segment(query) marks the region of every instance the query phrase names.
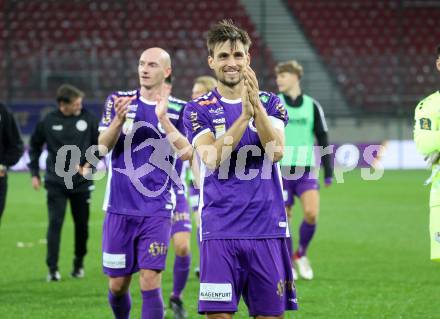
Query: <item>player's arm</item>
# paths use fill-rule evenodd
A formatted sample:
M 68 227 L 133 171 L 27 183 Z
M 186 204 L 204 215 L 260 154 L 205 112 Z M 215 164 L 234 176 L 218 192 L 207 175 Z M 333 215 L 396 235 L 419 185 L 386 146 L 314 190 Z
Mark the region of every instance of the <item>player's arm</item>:
M 194 142 L 194 146 L 197 153 L 203 162 L 208 168 L 213 170 L 218 168 L 221 164 L 224 161 L 230 157 L 233 150 L 236 148 L 244 133 L 251 117 L 242 113 L 229 129 L 220 137 L 217 140 L 212 132 L 208 132 L 198 137 Z M 228 148 L 223 146 L 228 145 Z
M 126 116 L 128 112 L 128 106 L 134 97 L 116 97 L 114 100 L 114 107 L 115 115 L 112 120 L 110 125 L 100 132 L 98 139 L 98 143 L 100 155 L 104 156 L 113 149 L 120 135 Z
M 436 124 L 437 123 L 436 114 L 431 114 L 423 109 L 420 108 L 421 104 L 416 108 L 415 120 L 414 133 L 414 139 L 417 149 L 420 153 L 424 155 L 428 155 L 434 152 L 440 151 L 440 131 Z
M 4 154 L 2 154 L 0 164 L 6 166 L 12 166 L 16 164 L 19 160 L 23 153 L 24 149 L 23 141 L 22 141 L 19 129 L 15 120 L 12 114 L 5 107 L 5 111 L 2 115 L 3 126 L 5 139 L 6 143 L 5 144 Z
M 322 147 L 324 149 L 329 146 L 328 137 L 328 129 L 323 110 L 320 104 L 316 101 L 314 101 L 314 126 L 313 130 L 317 141 L 317 145 Z M 330 154 L 325 154 L 321 156 L 322 160 L 322 164 L 324 168 L 324 172 L 325 184 L 328 186 L 332 184 L 333 171 L 333 167 L 331 162 L 331 158 Z
M 28 165 L 32 178 L 32 186 L 35 190 L 39 189 L 41 185 L 40 176 L 39 169 L 40 171 L 39 163 L 39 159 L 41 155 L 43 149 L 43 145 L 44 145 L 46 141 L 44 129 L 44 120 L 38 123 L 34 131 L 31 136 L 29 144 L 29 153 L 30 161 Z
M 247 97 L 247 88 L 243 85 L 242 96 L 242 112 L 229 129 L 220 137 L 216 138 L 214 134 L 214 129 L 207 114 L 205 114 L 201 108 L 198 108 L 189 103 L 185 108 L 184 117 L 184 121 L 189 139 L 194 147 L 200 159 L 208 168 L 213 170 L 218 168 L 222 162 L 229 158 L 232 152 L 237 146 L 243 135 L 248 125 L 250 119 L 253 115 L 253 109 Z
M 179 159 L 183 161 L 187 160 L 191 160 L 193 151 L 192 147 L 185 136 L 178 130 L 170 120 L 167 114 L 168 108 L 168 100 L 170 93 L 170 89 L 163 86 L 161 92 L 161 94 L 156 97 L 156 115 L 163 129 L 165 130 L 167 138 L 171 145 L 173 149 L 177 154 Z
M 260 141 L 271 161 L 276 162 L 282 159 L 284 151 L 284 123 L 280 120 L 273 117 L 269 117 L 259 98 L 259 92 L 258 83 L 254 72 L 249 66 L 246 73 L 245 71 L 245 85 L 248 90 L 250 100 L 254 110 L 254 116 L 255 124 Z

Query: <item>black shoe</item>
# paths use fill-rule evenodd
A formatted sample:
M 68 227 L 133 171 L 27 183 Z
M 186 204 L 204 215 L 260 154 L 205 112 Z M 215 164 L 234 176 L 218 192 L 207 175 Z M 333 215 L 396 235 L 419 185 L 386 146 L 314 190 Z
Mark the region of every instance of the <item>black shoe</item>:
M 47 281 L 50 282 L 56 282 L 61 281 L 61 276 L 59 272 L 57 271 L 50 271 L 48 275 L 47 276 Z
M 188 315 L 185 309 L 184 308 L 182 300 L 179 298 L 171 296 L 169 302 L 169 308 L 173 311 L 175 319 L 187 319 L 188 317 Z
M 200 278 L 200 268 L 198 267 L 197 266 L 194 270 L 195 275 L 199 280 Z
M 85 274 L 85 272 L 83 268 L 78 268 L 74 269 L 71 273 L 71 276 L 74 278 L 84 278 Z

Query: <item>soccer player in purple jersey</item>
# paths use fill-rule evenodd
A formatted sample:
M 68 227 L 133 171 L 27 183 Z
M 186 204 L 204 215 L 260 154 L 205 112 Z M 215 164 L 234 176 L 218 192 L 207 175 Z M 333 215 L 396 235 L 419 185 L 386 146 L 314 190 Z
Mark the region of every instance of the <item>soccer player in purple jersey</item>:
M 283 318 L 285 311 L 297 308 L 295 291 L 286 237 L 289 236 L 286 212 L 283 204 L 281 174 L 277 162 L 283 157 L 284 127 L 288 120 L 284 107 L 276 95 L 259 91 L 256 75 L 250 67 L 249 49 L 251 42 L 248 34 L 226 19 L 218 23 L 210 29 L 207 36 L 208 63 L 218 79 L 217 88 L 205 95 L 188 103 L 184 111 L 184 121 L 188 137 L 201 159 L 200 198 L 201 223 L 200 227 L 201 249 L 199 312 L 211 319 L 230 319 L 237 310 L 241 295 L 249 308 L 249 315 L 258 318 Z
M 115 92 L 108 97 L 100 126 L 99 144 L 102 153 L 106 150 L 111 150 L 111 159 L 104 207 L 106 214 L 103 229 L 103 271 L 109 278 L 109 287 L 108 300 L 116 319 L 129 318 L 131 303 L 129 288 L 133 272 L 140 271 L 140 286 L 142 294 L 142 319 L 163 319 L 164 311 L 161 289 L 161 273 L 164 268 L 170 235 L 173 205 L 171 180 L 179 184 L 178 176 L 173 167 L 174 158 L 173 153 L 177 151 L 183 161 L 192 157 L 192 149 L 186 138 L 178 132 L 183 130 L 181 115 L 181 102 L 170 97 L 163 80 L 171 74 L 171 59 L 167 52 L 159 48 L 151 48 L 144 51 L 140 57 L 138 67 L 140 89 L 126 92 Z
M 192 226 L 188 203 L 186 197 L 186 187 L 181 188 L 175 183 L 173 183 L 173 189 L 175 197 L 175 205 L 173 213 L 171 232 L 171 239 L 173 243 L 175 255 L 173 271 L 173 290 L 169 300 L 169 308 L 173 311 L 175 319 L 184 319 L 189 317 L 184 307 L 181 296 L 187 282 L 189 276 L 191 261 L 190 242 Z M 179 176 L 183 186 L 185 186 L 185 180 L 184 176 L 188 162 L 177 159 L 175 163 L 175 167 L 176 171 Z M 165 84 L 171 92 L 172 88 L 172 77 L 171 75 L 165 79 Z M 182 104 L 175 105 L 183 108 L 185 102 L 182 101 Z
M 195 99 L 206 94 L 215 88 L 217 84 L 217 80 L 211 76 L 198 76 L 194 81 L 192 92 L 192 99 Z M 199 187 L 198 182 L 195 181 L 195 175 L 191 169 L 191 181 L 189 186 L 190 202 L 191 209 L 194 214 L 197 226 L 197 242 L 199 246 L 200 240 L 199 232 L 200 216 L 198 211 L 199 197 Z M 192 169 L 197 169 L 197 175 L 199 175 L 198 169 L 199 167 L 199 161 L 196 163 L 193 162 Z M 200 268 L 197 266 L 194 270 L 196 277 L 199 278 L 200 276 Z

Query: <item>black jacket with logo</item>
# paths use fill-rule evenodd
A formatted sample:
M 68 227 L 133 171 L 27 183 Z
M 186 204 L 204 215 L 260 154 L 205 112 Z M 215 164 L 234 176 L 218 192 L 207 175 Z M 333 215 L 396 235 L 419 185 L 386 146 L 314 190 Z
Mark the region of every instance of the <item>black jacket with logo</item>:
M 71 165 L 75 165 L 75 160 L 72 161 L 72 156 L 80 155 L 79 165 L 83 166 L 86 162 L 85 154 L 87 150 L 90 146 L 98 144 L 98 119 L 92 114 L 83 108 L 79 116 L 66 116 L 58 109 L 46 114 L 45 118 L 38 123 L 30 139 L 30 148 L 29 152 L 30 160 L 29 166 L 32 176 L 39 176 L 39 158 L 42 152 L 44 144 L 46 144 L 48 155 L 46 162 L 45 187 L 60 186 L 67 188 L 64 178 L 59 175 L 61 170 L 66 172 L 72 169 Z M 77 172 L 73 177 L 73 191 L 87 191 L 92 184 L 92 181 L 86 179 Z M 64 146 L 68 146 L 72 149 L 78 147 L 80 152 L 74 151 L 68 151 L 65 156 L 59 156 L 57 164 L 57 152 Z M 55 165 L 58 165 L 58 175 L 57 173 Z M 90 163 L 93 165 L 97 163 Z
M 4 105 L 0 103 L 0 165 L 8 166 L 12 166 L 16 164 L 19 160 L 23 153 L 24 148 L 19 129 L 13 116 L 9 111 Z

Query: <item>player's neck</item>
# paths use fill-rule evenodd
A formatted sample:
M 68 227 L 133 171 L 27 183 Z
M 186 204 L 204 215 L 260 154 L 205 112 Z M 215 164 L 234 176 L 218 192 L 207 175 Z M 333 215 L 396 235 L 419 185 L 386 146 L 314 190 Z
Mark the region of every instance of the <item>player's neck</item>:
M 300 95 L 301 95 L 302 91 L 301 93 L 301 89 L 298 85 L 298 87 L 294 87 L 285 93 L 287 95 L 293 100 L 297 100 L 295 99 Z
M 149 88 L 143 87 L 141 87 L 140 91 L 140 95 L 145 99 L 149 101 L 156 101 L 157 94 L 158 95 L 160 95 L 161 91 L 161 86 L 157 86 Z
M 221 96 L 227 99 L 232 100 L 240 99 L 241 97 L 241 93 L 244 83 L 243 81 L 232 87 L 225 85 L 219 81 L 218 83 L 217 90 Z

